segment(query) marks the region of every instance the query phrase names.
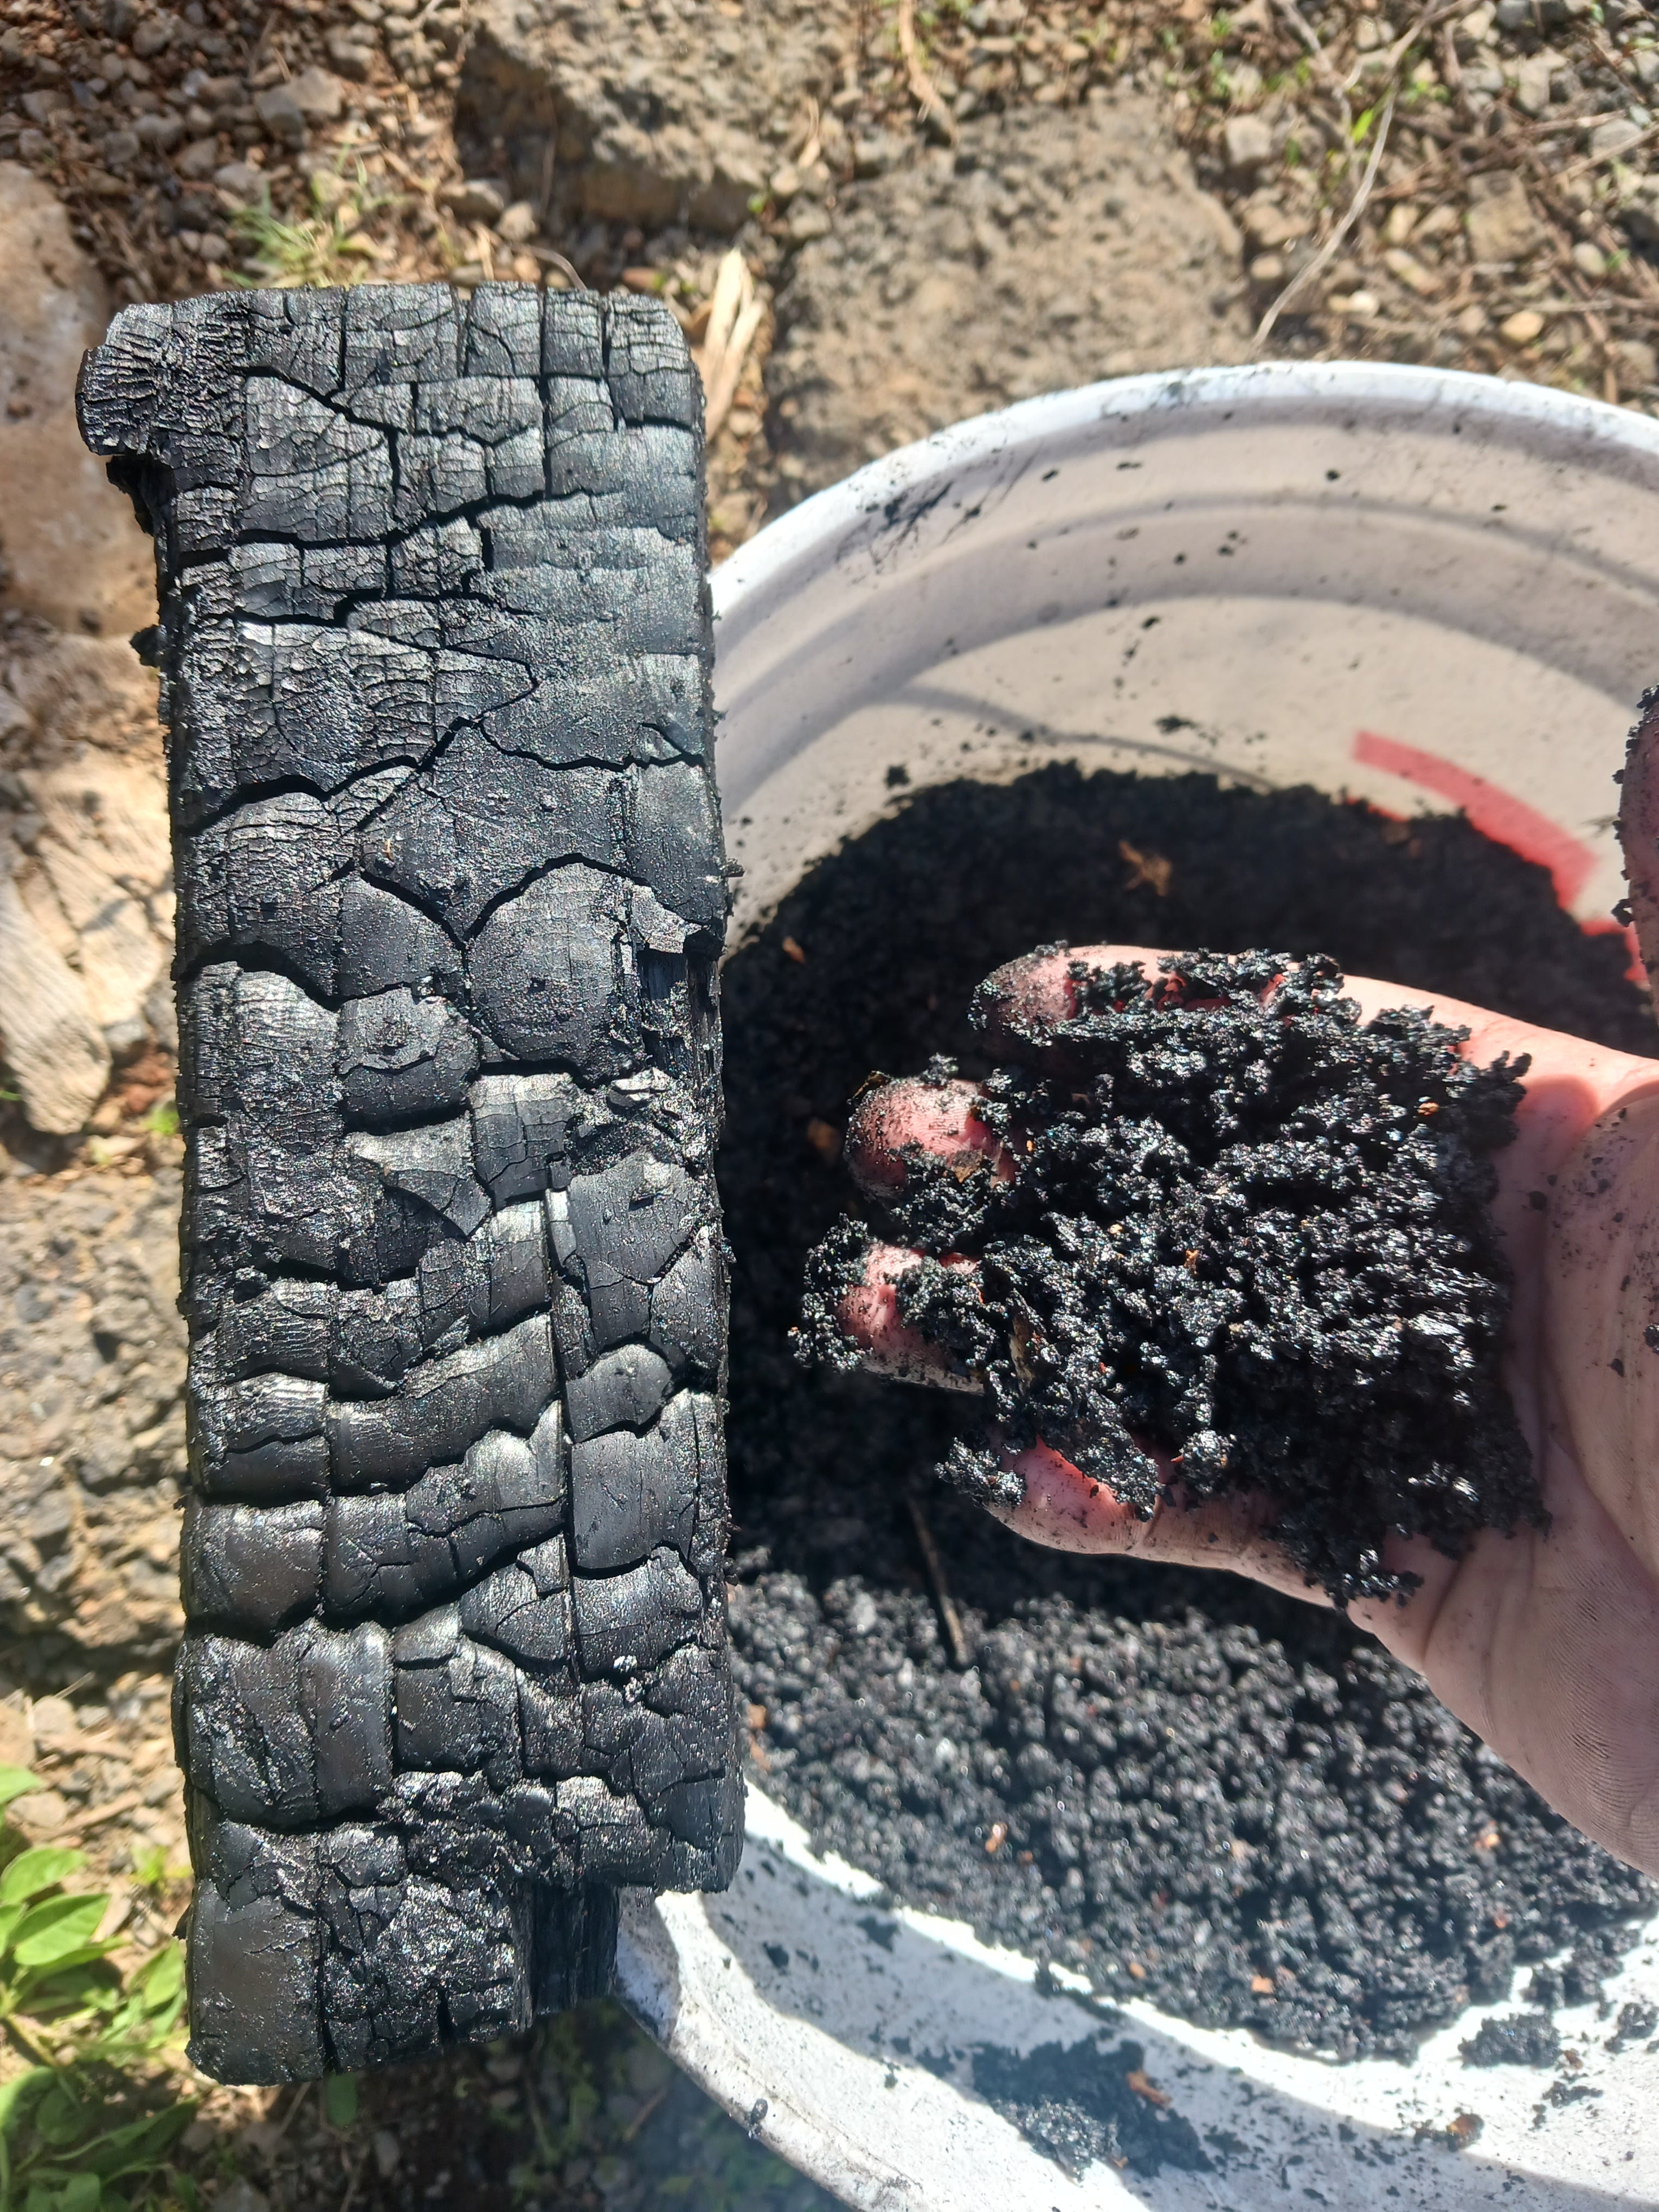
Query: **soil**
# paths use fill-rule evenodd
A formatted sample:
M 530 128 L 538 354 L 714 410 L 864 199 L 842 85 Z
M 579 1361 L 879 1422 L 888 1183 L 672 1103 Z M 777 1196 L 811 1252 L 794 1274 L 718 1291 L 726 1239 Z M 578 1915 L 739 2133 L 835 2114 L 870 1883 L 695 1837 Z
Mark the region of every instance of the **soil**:
M 1018 392 L 1186 359 L 1232 359 L 1276 302 L 1268 352 L 1425 361 L 1551 382 L 1652 410 L 1659 402 L 1654 334 L 1659 204 L 1650 117 L 1659 56 L 1652 18 L 1632 0 L 1481 3 L 1449 21 L 1348 0 L 1292 11 L 1255 0 L 1226 11 L 1155 0 L 993 0 L 917 13 L 918 49 L 906 62 L 893 9 L 847 0 L 304 0 L 280 9 L 194 0 L 177 9 L 143 0 L 6 0 L 0 36 L 0 153 L 49 185 L 118 299 L 176 296 L 235 282 L 520 278 L 660 289 L 692 324 L 707 311 L 720 254 L 735 243 L 748 262 L 763 307 L 738 404 L 710 458 L 716 553 L 872 449 Z M 1090 230 L 1136 199 L 1092 167 L 1091 131 L 1128 135 L 1153 182 L 1120 257 L 1103 262 Z M 878 328 L 902 301 L 916 319 L 890 349 Z M 1050 311 L 1081 259 L 1083 313 Z M 1159 283 L 1174 295 L 1167 324 L 1146 305 Z
M 956 147 L 937 149 L 849 191 L 834 228 L 793 255 L 779 303 L 782 334 L 767 368 L 785 483 L 813 489 L 943 425 L 1024 398 L 1108 376 L 1197 361 L 1227 362 L 1246 358 L 1249 325 L 1239 276 L 1241 237 L 1217 198 L 1198 189 L 1188 156 L 1162 141 L 1153 101 L 1121 94 L 1069 109 L 1014 109 L 966 123 Z
M 1224 1577 L 1064 1556 L 1022 1544 L 926 1477 L 953 1441 L 955 1413 L 941 1395 L 794 1367 L 788 1346 L 804 1259 L 846 1202 L 846 1179 L 831 1164 L 848 1101 L 872 1071 L 946 1053 L 972 1076 L 988 1072 L 965 1012 L 974 983 L 1001 962 L 1053 938 L 1322 948 L 1351 970 L 1447 992 L 1640 1053 L 1656 1048 L 1648 1005 L 1626 978 L 1623 940 L 1585 934 L 1557 906 L 1547 875 L 1450 817 L 1402 823 L 1303 790 L 1262 797 L 1195 776 L 1152 781 L 1053 767 L 1000 789 L 963 783 L 923 792 L 817 867 L 726 969 L 728 1133 L 720 1178 L 735 1251 L 730 1420 L 736 1662 L 766 1784 L 821 1841 L 878 1876 L 898 1899 L 969 1920 L 982 1936 L 1085 1973 L 1099 1990 L 1335 2054 L 1409 2053 L 1424 2028 L 1508 1990 L 1516 1966 L 1581 1944 L 1609 1960 L 1659 1892 L 1577 1836 L 1441 1708 L 1419 1681 L 1337 1617 Z M 908 1506 L 918 1488 L 974 1663 L 953 1668 Z M 1168 869 L 1120 862 L 1120 842 Z
M 185 1472 L 184 1328 L 177 1313 L 179 1174 L 170 1170 L 83 1177 L 58 1189 L 49 1217 L 15 1181 L 0 1182 L 0 1492 L 8 1505 L 0 1544 L 0 1621 L 14 1634 L 29 1686 L 46 1687 L 58 1667 L 94 1650 L 106 1668 L 167 1660 L 181 1626 L 176 1569 L 180 1492 Z

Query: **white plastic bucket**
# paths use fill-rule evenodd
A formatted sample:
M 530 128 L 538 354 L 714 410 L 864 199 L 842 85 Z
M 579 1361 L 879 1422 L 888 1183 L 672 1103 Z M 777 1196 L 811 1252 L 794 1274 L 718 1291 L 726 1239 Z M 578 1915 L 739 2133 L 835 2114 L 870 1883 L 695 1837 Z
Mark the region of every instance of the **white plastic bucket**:
M 867 468 L 764 531 L 714 576 L 722 790 L 731 854 L 744 866 L 737 927 L 760 919 L 812 862 L 892 804 L 886 769 L 902 760 L 912 787 L 963 775 L 1000 780 L 1054 757 L 1156 774 L 1203 768 L 1260 788 L 1306 781 L 1404 813 L 1449 805 L 1552 869 L 1559 897 L 1588 927 L 1607 928 L 1620 888 L 1610 784 L 1638 694 L 1659 675 L 1659 424 L 1537 386 L 1374 364 L 1273 365 L 1131 379 L 1037 400 L 959 426 Z M 1098 2163 L 1073 2182 L 966 2087 L 901 2055 L 1079 2040 L 1099 2024 L 1082 1996 L 1039 1995 L 1030 1961 L 981 1947 L 964 1927 L 914 1911 L 873 1915 L 873 1881 L 813 1856 L 798 1827 L 750 1785 L 749 1846 L 729 1895 L 629 1900 L 620 1966 L 625 1996 L 699 2082 L 769 2144 L 853 2206 L 934 2212 L 1058 2212 L 1139 2203 L 1181 2208 L 1495 2206 L 1522 2185 L 1537 2212 L 1659 2203 L 1659 2055 L 1608 2051 L 1594 2007 L 1558 2016 L 1595 2096 L 1557 2110 L 1539 2105 L 1549 2076 L 1525 2069 L 1465 2069 L 1456 2047 L 1495 2007 L 1473 2010 L 1426 2042 L 1416 2061 L 1329 2065 L 1129 2005 L 1147 2068 L 1191 2121 L 1242 2144 L 1214 2172 L 1139 2179 Z M 1659 1921 L 1607 1991 L 1659 2002 Z M 1452 2150 L 1443 2130 L 1469 2110 L 1484 2124 L 1473 2148 Z

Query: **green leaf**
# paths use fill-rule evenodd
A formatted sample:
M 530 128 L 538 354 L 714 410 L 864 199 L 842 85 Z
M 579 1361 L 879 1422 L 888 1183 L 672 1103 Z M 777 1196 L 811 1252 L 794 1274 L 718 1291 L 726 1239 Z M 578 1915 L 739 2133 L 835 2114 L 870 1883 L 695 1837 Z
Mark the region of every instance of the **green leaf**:
M 88 2015 L 92 2009 L 87 2002 L 87 1979 L 81 1954 L 76 1954 L 68 1963 L 70 1972 L 64 1975 L 55 1967 L 45 1967 L 22 1978 L 8 1994 L 8 2011 L 14 2014 L 31 2015 L 42 2023 L 51 2023 L 58 2039 L 69 2034 L 77 2046 L 83 2039 L 90 2047 L 99 2039 Z M 118 1970 L 106 1965 L 105 1972 L 113 1975 Z M 67 2055 L 79 2057 L 78 2047 Z
M 98 2212 L 103 2193 L 101 2182 L 94 2173 L 82 2172 L 73 2177 L 60 2192 L 58 2200 L 58 2212 Z
M 34 2116 L 35 2130 L 48 2145 L 59 2148 L 79 2140 L 86 2131 L 88 2118 L 85 2110 L 74 2100 L 60 2081 L 40 2100 Z
M 128 1985 L 130 1993 L 148 2009 L 158 2009 L 168 2003 L 185 1986 L 185 1952 L 182 1944 L 170 1941 L 134 1972 Z
M 323 2101 L 325 2115 L 329 2125 L 340 2130 L 349 2129 L 356 2124 L 359 2110 L 359 2092 L 356 2078 L 349 2074 L 326 2076 L 324 2086 Z
M 128 2124 L 94 2141 L 81 2152 L 78 2163 L 108 2183 L 121 2178 L 149 2174 L 163 2163 L 195 2116 L 195 2103 L 183 2103 Z
M 92 1944 L 109 1902 L 106 1896 L 54 1897 L 33 1907 L 20 1923 L 10 1948 L 13 1957 L 26 1969 L 67 1966 L 73 1953 L 91 1957 L 102 1954 Z
M 6 2136 L 21 2116 L 24 2106 L 32 2098 L 57 2080 L 56 2069 L 47 2066 L 34 2066 L 0 2084 L 0 2140 Z
M 16 1798 L 42 1790 L 46 1785 L 25 1768 L 0 1765 L 0 1808 L 8 1805 Z
M 85 1853 L 68 1847 L 40 1846 L 26 1850 L 11 1861 L 0 1875 L 0 1905 L 27 1901 L 57 1886 L 85 1863 Z
M 152 1844 L 145 1847 L 135 1862 L 135 1879 L 140 1887 L 160 1892 L 167 1887 L 168 1879 L 167 1855 L 162 1846 Z

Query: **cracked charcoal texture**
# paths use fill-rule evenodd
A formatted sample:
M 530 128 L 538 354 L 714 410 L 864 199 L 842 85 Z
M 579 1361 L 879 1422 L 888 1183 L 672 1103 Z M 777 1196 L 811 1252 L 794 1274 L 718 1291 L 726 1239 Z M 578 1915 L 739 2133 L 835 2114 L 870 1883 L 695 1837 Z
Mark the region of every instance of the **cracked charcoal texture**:
M 1224 1575 L 1063 1554 L 1021 1542 L 930 1474 L 957 1431 L 958 1404 L 946 1395 L 795 1364 L 789 1345 L 805 1260 L 845 1206 L 847 1185 L 806 1134 L 810 1117 L 838 1124 L 872 1068 L 906 1069 L 943 1053 L 976 1079 L 990 1071 L 967 1013 L 975 985 L 1000 963 L 1047 941 L 1324 946 L 1346 969 L 1449 994 L 1638 1054 L 1659 1054 L 1650 1005 L 1626 979 L 1623 940 L 1585 934 L 1558 906 L 1548 876 L 1451 817 L 1403 823 L 1304 790 L 1258 794 L 1197 775 L 1143 779 L 1055 765 L 998 787 L 967 781 L 917 793 L 811 872 L 725 969 L 726 1128 L 720 1174 L 729 1232 L 743 1261 L 734 1278 L 731 1395 L 734 1671 L 753 1707 L 761 1781 L 821 1842 L 883 1881 L 896 1900 L 968 1921 L 982 1937 L 1080 1973 L 1112 2002 L 1139 1996 L 1190 2020 L 1340 2055 L 1400 2054 L 1471 2001 L 1504 2004 L 1550 1958 L 1583 1948 L 1608 1973 L 1656 1902 L 1656 1887 L 1580 1837 L 1437 1704 L 1421 1681 L 1337 1614 Z M 975 1663 L 951 1665 L 906 1498 L 918 1488 Z M 1133 881 L 1119 842 L 1170 862 L 1166 896 Z
M 1273 1502 L 1268 1534 L 1336 1603 L 1404 1595 L 1418 1580 L 1383 1567 L 1389 1534 L 1423 1535 L 1455 1558 L 1478 1528 L 1543 1519 L 1529 1455 L 1498 1373 L 1510 1284 L 1490 1215 L 1494 1150 L 1510 1141 L 1523 1064 L 1478 1068 L 1455 1053 L 1462 1032 L 1400 1007 L 1362 1023 L 1334 959 L 1257 951 L 1237 956 L 1187 953 L 1097 975 L 1073 962 L 1076 1012 L 1052 1039 L 1016 1032 L 1054 1073 L 1006 1064 L 990 1073 L 978 1115 L 1021 1161 L 1012 1184 L 983 1171 L 961 1181 L 919 1154 L 885 1230 L 894 1242 L 979 1259 L 978 1280 L 931 1260 L 899 1291 L 901 1315 L 985 1377 L 986 1426 L 945 1464 L 965 1466 L 970 1491 L 989 1487 L 1000 1449 L 1050 1444 L 1144 1518 L 1160 1496 L 1152 1446 L 1170 1455 L 1190 1500 L 1261 1492 Z M 809 1354 L 833 1343 L 849 1237 L 844 1231 L 813 1256 L 802 1340 Z M 988 1018 L 988 986 L 975 1002 L 975 1027 Z
M 392 2063 L 512 2031 L 610 1984 L 619 1885 L 716 1888 L 730 1879 L 742 1832 L 724 1613 L 726 1251 L 711 1169 L 721 1113 L 717 977 L 727 896 L 710 744 L 700 386 L 672 318 L 634 297 L 364 286 L 348 292 L 247 293 L 125 309 L 82 373 L 82 429 L 155 537 L 162 611 L 141 647 L 160 669 L 176 848 L 191 1474 L 175 1717 L 197 1882 L 188 1943 L 192 2057 L 221 2080 L 275 2082 Z

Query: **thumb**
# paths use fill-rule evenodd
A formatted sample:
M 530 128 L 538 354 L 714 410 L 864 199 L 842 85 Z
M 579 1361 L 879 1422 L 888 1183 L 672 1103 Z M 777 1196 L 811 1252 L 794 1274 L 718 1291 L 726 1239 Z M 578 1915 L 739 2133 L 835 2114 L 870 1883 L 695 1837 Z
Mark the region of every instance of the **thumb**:
M 1103 1483 L 1082 1471 L 1052 1447 L 1041 1443 L 1018 1453 L 1004 1453 L 1002 1466 L 1024 1488 L 1015 1504 L 985 1497 L 986 1507 L 1016 1534 L 1052 1548 L 1088 1553 L 1109 1553 L 1164 1564 L 1233 1571 L 1304 1601 L 1328 1604 L 1324 1590 L 1310 1583 L 1265 1533 L 1274 1516 L 1273 1502 L 1263 1493 L 1235 1494 L 1192 1505 L 1183 1504 L 1178 1468 L 1156 1449 L 1150 1454 L 1158 1466 L 1158 1500 L 1149 1518 L 1140 1518 Z

